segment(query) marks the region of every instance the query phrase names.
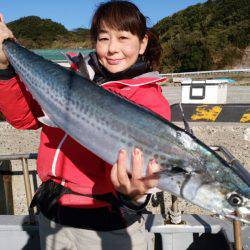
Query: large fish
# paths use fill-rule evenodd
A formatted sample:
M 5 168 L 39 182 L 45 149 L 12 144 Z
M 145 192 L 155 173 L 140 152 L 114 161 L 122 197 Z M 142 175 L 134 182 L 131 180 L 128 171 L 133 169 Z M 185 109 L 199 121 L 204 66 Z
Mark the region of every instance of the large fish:
M 146 165 L 149 160 L 155 158 L 161 166 L 162 170 L 158 173 L 159 177 L 158 187 L 212 212 L 226 217 L 235 218 L 245 222 L 250 222 L 250 174 L 243 168 L 236 168 L 230 165 L 217 154 L 197 138 L 152 112 L 108 91 L 75 73 L 45 59 L 24 48 L 12 41 L 6 40 L 2 46 L 11 64 L 24 82 L 34 98 L 38 101 L 44 111 L 53 122 L 81 144 L 110 164 L 115 164 L 117 157 L 117 152 L 122 148 L 127 150 L 130 155 L 134 146 L 142 149 Z M 236 211 L 240 211 L 242 215 L 239 219 L 236 215 Z

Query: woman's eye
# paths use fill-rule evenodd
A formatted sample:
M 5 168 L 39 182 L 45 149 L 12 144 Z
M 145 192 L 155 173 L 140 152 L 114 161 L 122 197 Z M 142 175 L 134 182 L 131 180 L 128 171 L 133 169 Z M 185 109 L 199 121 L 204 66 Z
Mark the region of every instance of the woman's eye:
M 109 39 L 105 37 L 102 37 L 97 39 L 100 41 L 107 41 Z
M 125 40 L 129 38 L 125 36 L 121 36 L 120 39 L 121 40 Z

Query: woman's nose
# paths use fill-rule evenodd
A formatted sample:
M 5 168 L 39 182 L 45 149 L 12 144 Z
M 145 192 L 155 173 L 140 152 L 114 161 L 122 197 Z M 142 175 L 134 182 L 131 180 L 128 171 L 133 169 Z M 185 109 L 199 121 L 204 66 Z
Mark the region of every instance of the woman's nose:
M 109 53 L 115 53 L 119 51 L 119 42 L 115 39 L 110 39 L 109 46 L 108 50 L 109 48 Z

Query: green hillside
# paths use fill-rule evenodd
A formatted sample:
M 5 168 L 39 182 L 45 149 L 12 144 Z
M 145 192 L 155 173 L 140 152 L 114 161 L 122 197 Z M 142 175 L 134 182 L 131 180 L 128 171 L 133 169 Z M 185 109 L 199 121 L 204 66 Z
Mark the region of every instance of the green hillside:
M 45 49 L 68 48 L 77 48 L 82 47 L 86 48 L 90 47 L 90 42 L 88 38 L 89 34 L 89 30 L 81 28 L 76 29 L 72 31 L 69 31 L 61 24 L 54 22 L 50 19 L 43 19 L 39 17 L 35 16 L 27 16 L 29 17 L 24 17 L 12 22 L 8 23 L 7 26 L 11 29 L 18 41 L 26 47 L 33 49 Z
M 209 0 L 205 3 L 191 6 L 171 16 L 164 18 L 153 27 L 158 31 L 163 49 L 160 72 L 178 72 L 203 70 L 222 69 L 231 65 L 237 60 L 241 60 L 246 47 L 250 45 L 250 0 Z M 79 28 L 72 31 L 67 30 L 64 26 L 49 19 L 42 19 L 36 16 L 29 16 L 17 20 L 7 24 L 21 44 L 31 49 L 84 48 L 91 48 L 88 29 Z
M 246 47 L 250 45 L 250 20 L 249 16 L 250 10 L 250 0 L 209 0 L 205 3 L 191 6 L 171 16 L 164 18 L 153 27 L 159 32 L 161 43 L 163 47 L 163 55 L 161 63 L 161 71 L 168 72 L 195 71 L 199 70 L 220 69 L 230 65 L 236 60 L 241 58 Z

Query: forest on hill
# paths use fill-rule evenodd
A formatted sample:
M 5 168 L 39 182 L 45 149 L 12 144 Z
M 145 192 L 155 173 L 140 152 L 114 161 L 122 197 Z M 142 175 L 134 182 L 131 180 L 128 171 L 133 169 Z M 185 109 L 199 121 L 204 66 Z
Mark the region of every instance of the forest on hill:
M 62 24 L 55 22 L 50 19 L 43 19 L 37 16 L 27 16 L 29 17 L 24 17 L 9 23 L 7 25 L 12 31 L 15 36 L 20 43 L 24 46 L 31 49 L 60 49 L 67 48 L 71 49 L 80 48 L 90 48 L 91 44 L 89 38 L 89 30 L 82 28 L 78 28 L 71 31 L 67 30 Z
M 163 55 L 161 63 L 161 71 L 166 72 L 180 72 L 219 69 L 232 65 L 235 60 L 241 59 L 247 46 L 250 46 L 250 0 L 208 0 L 207 2 L 189 7 L 171 16 L 165 18 L 158 22 L 154 27 L 158 32 L 163 49 Z
M 160 67 L 160 72 L 178 72 L 203 70 L 222 69 L 231 65 L 237 60 L 241 59 L 247 46 L 250 46 L 250 20 L 249 16 L 250 10 L 250 0 L 208 0 L 207 2 L 191 6 L 159 21 L 153 28 L 158 32 L 163 50 L 163 54 Z M 54 22 L 49 19 L 42 19 L 36 16 L 27 16 L 7 24 L 21 44 L 31 49 L 84 48 L 91 48 L 88 29 L 79 28 L 71 31 L 67 30 L 62 24 Z

